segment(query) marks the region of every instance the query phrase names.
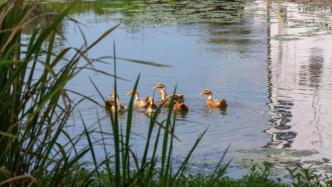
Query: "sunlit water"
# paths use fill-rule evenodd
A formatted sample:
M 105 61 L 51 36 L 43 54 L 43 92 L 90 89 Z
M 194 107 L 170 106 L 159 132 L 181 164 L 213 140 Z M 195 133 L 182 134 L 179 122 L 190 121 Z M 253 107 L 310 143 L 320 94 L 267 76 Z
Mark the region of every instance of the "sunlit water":
M 170 94 L 177 84 L 177 92 L 184 94 L 189 110 L 187 115 L 177 117 L 176 135 L 182 140 L 175 143 L 174 157 L 181 159 L 189 150 L 200 133 L 207 129 L 207 133 L 195 152 L 193 161 L 202 170 L 206 165 L 213 166 L 229 144 L 231 149 L 226 156 L 234 159 L 234 165 L 241 164 L 240 159 L 267 159 L 273 157 L 286 160 L 332 158 L 332 37 L 329 32 L 330 11 L 323 17 L 315 17 L 302 9 L 306 7 L 288 3 L 281 6 L 274 4 L 266 4 L 263 0 L 254 3 L 248 3 L 241 12 L 234 23 L 225 24 L 216 22 L 185 23 L 168 22 L 164 24 L 142 24 L 133 26 L 127 21 L 118 28 L 89 54 L 92 57 L 113 55 L 113 42 L 115 42 L 117 56 L 135 59 L 148 60 L 173 66 L 169 68 L 159 68 L 118 61 L 118 75 L 131 81 L 118 81 L 118 90 L 121 102 L 128 103 L 129 97 L 125 95 L 132 88 L 139 73 L 141 77 L 138 89 L 141 96 L 153 95 L 153 84 L 160 82 L 165 83 Z M 88 41 L 93 41 L 106 30 L 119 22 L 112 18 L 124 16 L 118 13 L 97 14 L 91 10 L 73 14 L 75 19 L 88 25 L 83 27 Z M 103 103 L 90 81 L 89 77 L 95 82 L 105 98 L 113 89 L 113 79 L 97 73 L 83 72 L 68 86 Z M 134 115 L 133 131 L 135 134 L 132 142 L 135 152 L 142 153 L 148 126 L 148 119 L 142 112 L 136 111 Z M 205 97 L 198 96 L 199 92 L 206 88 L 212 89 L 215 98 L 226 98 L 229 105 L 226 112 L 208 109 L 204 107 Z M 87 124 L 94 124 L 97 120 L 97 115 L 101 118 L 107 116 L 102 109 L 91 103 L 85 102 L 79 108 Z M 69 43 L 78 46 L 82 45 L 82 39 L 77 28 L 71 24 L 66 24 L 64 28 Z M 74 133 L 83 130 L 77 113 L 68 131 Z M 97 64 L 96 68 L 113 74 L 113 64 Z M 111 132 L 110 120 L 106 118 L 100 122 L 104 131 Z M 317 27 L 325 24 L 326 28 L 321 28 L 316 33 Z M 307 20 L 307 24 L 299 23 L 299 20 Z M 309 19 L 315 19 L 318 24 L 312 23 Z M 122 124 L 126 122 L 125 117 L 121 117 Z M 103 157 L 104 152 L 100 151 L 99 157 Z M 97 124 L 89 126 L 97 128 Z M 159 96 L 155 93 L 157 101 Z

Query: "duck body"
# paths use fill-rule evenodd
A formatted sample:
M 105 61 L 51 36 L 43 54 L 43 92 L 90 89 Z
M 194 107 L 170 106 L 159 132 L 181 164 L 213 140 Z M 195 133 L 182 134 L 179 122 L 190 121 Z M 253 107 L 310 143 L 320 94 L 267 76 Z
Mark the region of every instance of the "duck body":
M 175 102 L 173 106 L 173 110 L 179 112 L 188 112 L 189 109 L 188 108 L 184 103 L 184 96 L 180 94 L 176 94 L 172 97 L 174 97 L 174 100 Z
M 173 107 L 173 110 L 176 111 L 184 112 L 188 112 L 188 108 L 184 103 L 180 103 L 176 102 Z
M 136 92 L 128 92 L 127 95 L 134 95 L 134 104 L 135 108 L 140 109 L 140 108 L 144 108 L 146 105 L 145 101 L 143 100 L 145 99 L 139 99 L 139 94 L 136 90 Z
M 180 96 L 182 95 L 182 99 L 184 100 L 183 96 L 184 95 L 180 94 L 168 95 L 166 92 L 166 86 L 164 84 L 160 83 L 159 83 L 154 86 L 154 89 L 159 89 L 159 94 L 161 98 L 160 103 L 162 105 L 165 107 L 167 107 L 171 106 L 172 103 L 171 102 L 173 97 L 176 96 L 174 97 Z
M 124 104 L 120 103 L 119 103 L 117 108 L 119 112 L 124 112 L 128 109 L 127 108 Z M 115 113 L 115 108 L 113 110 Z
M 145 107 L 150 107 L 154 109 L 158 108 L 157 107 L 154 102 L 154 99 L 150 96 L 148 96 L 144 99 Z
M 124 104 L 120 103 L 117 106 L 117 108 L 114 101 L 107 100 L 106 102 L 105 100 L 105 109 L 113 112 L 116 112 L 116 110 L 120 113 L 121 113 L 125 112 L 127 108 L 126 107 Z
M 166 90 L 166 86 L 164 84 L 160 83 L 159 83 L 155 85 L 154 88 L 155 89 L 159 89 L 159 93 L 161 100 L 160 99 L 160 104 L 166 107 L 169 106 L 170 102 L 170 97 L 167 95 Z
M 160 102 L 160 104 L 164 106 L 165 107 L 169 107 L 171 104 L 171 100 L 168 96 L 166 99 L 162 99 Z
M 200 94 L 201 95 L 207 95 L 208 97 L 206 102 L 206 106 L 208 107 L 221 108 L 225 108 L 227 107 L 227 103 L 225 99 L 222 99 L 218 100 L 212 99 L 212 94 L 211 90 L 207 89 L 203 90 Z
M 227 103 L 225 99 L 217 100 L 209 99 L 206 101 L 206 105 L 209 107 L 214 107 L 225 108 L 227 107 Z
M 124 104 L 119 101 L 119 98 L 115 92 L 112 92 L 112 95 L 108 97 L 106 101 L 105 102 L 105 109 L 113 112 L 117 112 L 116 111 L 120 113 L 124 113 L 127 109 L 127 108 Z
M 153 113 L 154 111 L 157 107 L 154 103 L 154 99 L 152 97 L 148 96 L 144 99 L 145 105 L 145 112 L 149 114 Z
M 104 106 L 106 110 L 111 110 L 111 111 L 115 110 L 115 102 L 112 100 L 107 99 L 105 102 Z

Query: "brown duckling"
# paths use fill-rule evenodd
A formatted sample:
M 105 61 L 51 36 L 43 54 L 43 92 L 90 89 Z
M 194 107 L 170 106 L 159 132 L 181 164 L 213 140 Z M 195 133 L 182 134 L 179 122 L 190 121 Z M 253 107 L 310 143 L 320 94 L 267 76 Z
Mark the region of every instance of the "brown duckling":
M 154 112 L 154 108 L 155 109 L 158 107 L 154 104 L 154 100 L 151 96 L 147 96 L 146 98 L 145 96 L 144 103 L 145 101 L 145 105 L 144 109 L 145 107 L 145 112 L 150 113 Z
M 144 99 L 139 99 L 139 95 L 138 91 L 132 92 L 134 91 L 130 91 L 126 94 L 129 95 L 134 95 L 134 104 L 135 108 L 144 108 L 146 105 L 146 103 Z
M 105 107 L 106 109 L 111 111 L 114 112 L 116 111 L 116 103 L 117 105 L 117 111 L 121 113 L 125 112 L 127 108 L 126 107 L 124 104 L 119 101 L 119 98 L 117 94 L 113 91 L 111 96 L 109 96 L 105 102 Z
M 161 104 L 162 104 L 166 107 L 170 106 L 171 102 L 171 99 L 172 95 L 168 95 L 166 92 L 166 86 L 164 84 L 160 83 L 159 83 L 155 85 L 154 84 L 154 89 L 159 89 L 159 93 L 161 98 L 161 102 L 160 100 Z M 174 94 L 179 96 L 182 94 Z M 183 100 L 184 100 L 184 96 L 182 95 Z
M 115 102 L 111 99 L 110 95 L 106 100 L 104 104 L 105 109 L 108 110 L 115 111 Z
M 173 106 L 173 110 L 179 112 L 188 112 L 188 108 L 184 103 L 184 96 L 180 94 L 175 94 L 174 97 L 175 104 Z
M 159 83 L 155 85 L 154 84 L 154 89 L 159 89 L 159 93 L 161 98 L 161 104 L 164 104 L 166 107 L 169 103 L 169 97 L 166 92 L 166 86 L 164 84 L 160 83 Z
M 212 99 L 212 94 L 211 90 L 207 89 L 203 90 L 200 94 L 201 95 L 207 95 L 208 97 L 206 103 L 207 106 L 210 107 L 226 108 L 227 106 L 226 100 L 225 99 L 217 100 Z

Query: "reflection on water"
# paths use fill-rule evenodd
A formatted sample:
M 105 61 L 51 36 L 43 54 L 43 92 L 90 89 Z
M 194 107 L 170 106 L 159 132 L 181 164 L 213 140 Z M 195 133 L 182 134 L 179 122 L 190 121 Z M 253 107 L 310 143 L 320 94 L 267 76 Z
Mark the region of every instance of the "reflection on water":
M 266 147 L 274 147 L 283 148 L 290 147 L 296 149 L 315 149 L 321 153 L 316 157 L 327 157 L 331 158 L 332 139 L 330 135 L 332 128 L 332 109 L 330 104 L 332 100 L 332 87 L 331 83 L 332 79 L 332 45 L 332 37 L 328 35 L 316 35 L 318 36 L 305 37 L 295 40 L 282 40 L 272 39 L 268 41 L 269 53 L 268 59 L 269 63 L 268 67 L 270 107 L 271 122 L 273 127 L 264 131 L 272 136 L 271 141 L 267 143 Z M 305 29 L 291 28 L 287 27 L 289 23 L 288 19 L 279 15 L 274 18 L 269 16 L 270 27 L 268 35 L 272 38 L 276 36 L 288 35 L 290 33 L 302 32 Z M 294 8 L 301 9 L 297 6 L 292 4 L 286 4 L 290 9 Z

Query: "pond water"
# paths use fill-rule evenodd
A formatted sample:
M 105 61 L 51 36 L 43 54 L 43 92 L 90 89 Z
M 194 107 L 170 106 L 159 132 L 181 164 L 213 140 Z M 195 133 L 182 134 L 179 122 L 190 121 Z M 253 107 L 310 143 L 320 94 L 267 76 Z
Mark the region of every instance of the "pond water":
M 291 3 L 278 4 L 270 1 L 222 1 L 206 3 L 181 1 L 177 3 L 146 3 L 137 1 L 130 3 L 89 3 L 71 15 L 83 24 L 86 39 L 91 42 L 109 28 L 122 21 L 117 29 L 90 53 L 90 57 L 108 56 L 113 54 L 113 40 L 116 45 L 117 56 L 151 61 L 172 66 L 168 68 L 154 67 L 121 61 L 118 62 L 118 75 L 131 81 L 118 81 L 118 90 L 121 102 L 128 103 L 129 97 L 125 95 L 132 88 L 139 73 L 141 77 L 138 89 L 141 96 L 153 95 L 153 85 L 159 82 L 166 83 L 169 94 L 177 84 L 177 92 L 184 94 L 190 112 L 184 116 L 178 116 L 176 134 L 182 141 L 175 143 L 174 155 L 180 159 L 187 153 L 200 133 L 209 128 L 206 134 L 195 153 L 192 161 L 200 170 L 207 166 L 213 166 L 227 146 L 231 146 L 226 158 L 234 160 L 233 164 L 242 166 L 244 160 L 265 159 L 275 161 L 328 159 L 332 159 L 332 63 L 331 9 L 327 7 L 315 8 L 311 6 Z M 113 91 L 113 79 L 97 73 L 83 72 L 70 83 L 69 87 L 102 102 L 90 81 L 89 76 L 96 84 L 105 97 Z M 141 111 L 134 112 L 133 143 L 134 150 L 139 153 L 144 145 L 148 126 L 148 119 Z M 204 103 L 206 98 L 197 95 L 205 88 L 212 89 L 215 98 L 226 98 L 229 105 L 226 112 L 205 109 Z M 87 124 L 96 123 L 97 115 L 101 117 L 107 116 L 102 108 L 85 101 L 79 109 L 83 114 Z M 76 26 L 68 23 L 63 26 L 64 32 L 70 45 L 80 46 L 83 41 Z M 113 66 L 110 59 L 110 64 L 97 64 L 96 68 L 113 74 Z M 79 119 L 75 118 L 69 130 L 74 133 L 81 129 Z M 103 130 L 111 132 L 110 120 L 105 118 L 101 121 Z M 120 118 L 125 124 L 125 117 Z M 236 176 L 236 171 L 230 174 Z M 156 93 L 156 100 L 160 99 Z

